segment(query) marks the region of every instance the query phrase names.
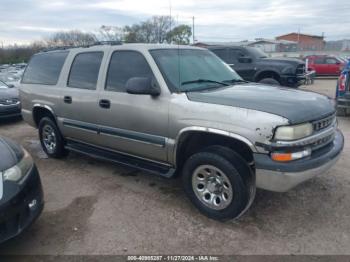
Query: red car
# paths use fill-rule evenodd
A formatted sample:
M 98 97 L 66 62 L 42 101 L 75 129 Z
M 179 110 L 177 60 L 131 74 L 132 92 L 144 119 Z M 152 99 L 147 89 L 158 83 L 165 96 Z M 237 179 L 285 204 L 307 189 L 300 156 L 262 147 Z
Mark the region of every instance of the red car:
M 314 55 L 312 56 L 308 56 L 304 59 L 309 61 L 308 62 L 308 67 L 309 71 L 315 70 L 316 74 L 317 75 L 337 75 L 338 77 L 345 65 L 345 61 L 335 56 L 323 55 Z

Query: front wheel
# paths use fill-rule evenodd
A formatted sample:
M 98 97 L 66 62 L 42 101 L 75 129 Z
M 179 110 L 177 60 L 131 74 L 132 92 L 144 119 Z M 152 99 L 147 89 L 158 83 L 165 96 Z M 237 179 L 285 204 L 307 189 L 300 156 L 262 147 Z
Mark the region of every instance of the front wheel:
M 224 220 L 236 218 L 243 214 L 248 208 L 254 197 L 252 193 L 251 186 L 247 181 L 246 177 L 251 175 L 246 172 L 251 172 L 249 168 L 240 157 L 235 154 L 230 155 L 230 159 L 219 151 L 211 150 L 197 153 L 191 156 L 185 163 L 182 176 L 185 191 L 192 202 L 202 213 L 211 218 L 220 220 Z

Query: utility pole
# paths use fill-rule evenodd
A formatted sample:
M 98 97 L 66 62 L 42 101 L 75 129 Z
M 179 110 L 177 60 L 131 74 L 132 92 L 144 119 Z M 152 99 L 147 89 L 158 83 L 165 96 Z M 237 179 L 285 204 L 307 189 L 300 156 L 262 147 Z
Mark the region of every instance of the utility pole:
M 192 31 L 193 41 L 193 45 L 195 42 L 195 18 L 193 15 L 192 20 Z
M 298 52 L 300 49 L 300 27 L 298 27 L 298 39 L 297 37 L 298 41 L 297 40 L 298 43 Z

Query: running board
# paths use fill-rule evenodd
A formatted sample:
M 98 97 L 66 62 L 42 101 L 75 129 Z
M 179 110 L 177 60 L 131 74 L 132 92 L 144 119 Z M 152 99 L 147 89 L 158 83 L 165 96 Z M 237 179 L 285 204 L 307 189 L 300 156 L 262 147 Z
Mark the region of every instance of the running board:
M 135 168 L 149 173 L 158 175 L 169 178 L 173 176 L 175 172 L 175 169 L 165 164 L 158 163 L 135 157 L 112 151 L 99 148 L 89 145 L 73 141 L 67 141 L 65 148 L 68 150 L 83 154 L 91 157 L 129 167 Z

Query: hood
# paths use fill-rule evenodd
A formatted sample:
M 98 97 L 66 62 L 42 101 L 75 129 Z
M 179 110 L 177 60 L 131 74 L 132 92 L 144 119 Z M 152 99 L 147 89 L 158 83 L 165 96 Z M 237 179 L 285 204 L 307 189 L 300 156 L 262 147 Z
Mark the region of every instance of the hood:
M 261 111 L 281 116 L 289 120 L 290 124 L 296 124 L 318 119 L 325 117 L 335 112 L 335 108 L 333 102 L 328 97 L 312 92 L 258 84 L 251 83 L 247 84 L 238 84 L 233 86 L 212 90 L 196 92 L 188 92 L 187 95 L 189 100 L 199 102 L 216 104 L 243 108 Z
M 260 62 L 264 62 L 269 63 L 274 62 L 272 63 L 277 63 L 287 65 L 285 64 L 291 65 L 295 65 L 295 66 L 300 64 L 304 64 L 304 62 L 302 60 L 294 58 L 287 58 L 281 57 L 277 57 L 275 58 L 262 58 L 258 61 Z
M 11 140 L 6 138 L 0 137 L 0 172 L 12 167 L 18 163 L 22 158 L 24 153 L 23 152 L 22 148 Z
M 11 98 L 17 98 L 18 100 L 19 96 L 19 93 L 17 88 L 0 88 L 0 100 Z

